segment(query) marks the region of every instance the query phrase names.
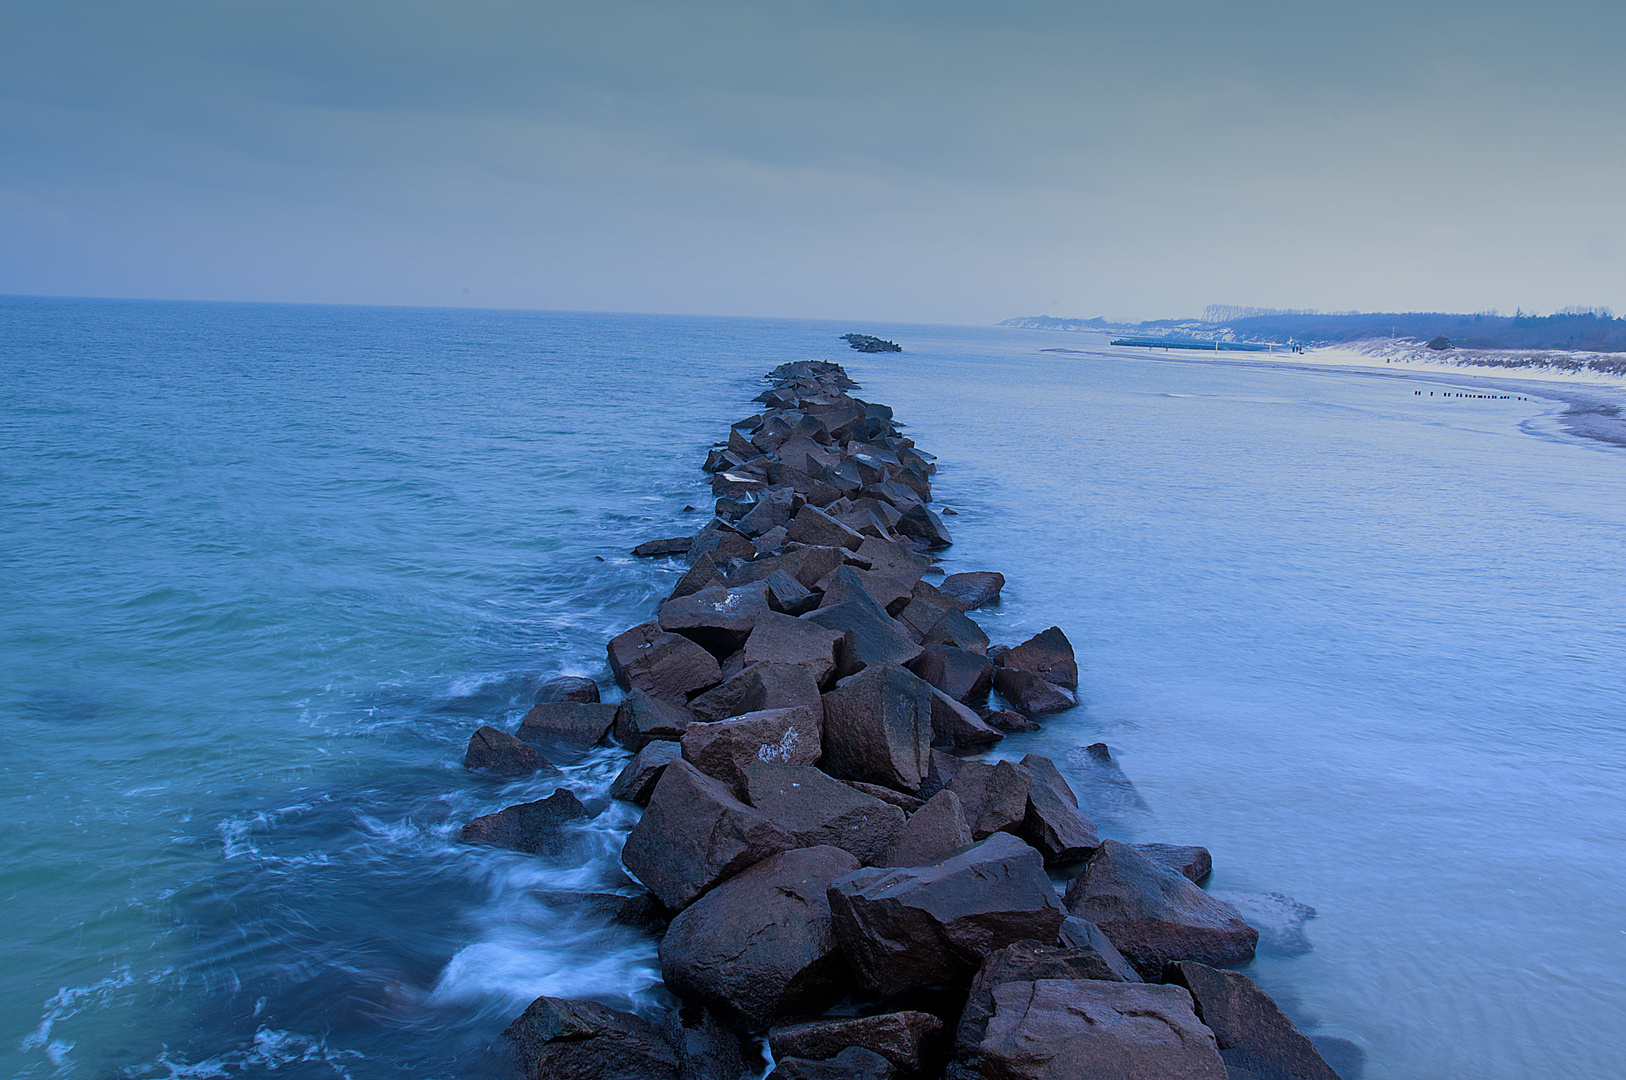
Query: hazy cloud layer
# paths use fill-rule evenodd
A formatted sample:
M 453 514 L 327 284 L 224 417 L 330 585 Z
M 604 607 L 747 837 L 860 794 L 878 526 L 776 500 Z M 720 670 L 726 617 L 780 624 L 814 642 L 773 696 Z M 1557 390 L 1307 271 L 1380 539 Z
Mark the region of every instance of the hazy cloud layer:
M 1193 313 L 1209 302 L 1367 310 L 1626 304 L 1626 161 L 1617 55 L 1626 6 L 1598 3 L 811 3 L 31 3 L 0 4 L 0 291 L 862 317 L 977 322 L 1040 312 L 1138 317 Z

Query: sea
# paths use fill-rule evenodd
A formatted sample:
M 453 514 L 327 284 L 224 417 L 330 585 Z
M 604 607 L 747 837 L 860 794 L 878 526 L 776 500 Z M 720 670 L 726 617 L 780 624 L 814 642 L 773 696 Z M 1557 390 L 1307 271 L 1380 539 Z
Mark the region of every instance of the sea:
M 473 728 L 516 724 L 543 679 L 562 673 L 608 679 L 605 640 L 649 615 L 683 566 L 629 556 L 637 542 L 696 530 L 710 514 L 701 460 L 784 360 L 836 359 L 940 461 L 934 490 L 954 539 L 942 568 L 1003 572 L 1003 601 L 975 615 L 997 642 L 1061 625 L 1079 655 L 1081 705 L 999 745 L 996 756 L 1051 755 L 1109 837 L 1208 846 L 1216 866 L 1210 885 L 1263 931 L 1250 973 L 1322 1046 L 1346 1079 L 1626 1076 L 1626 449 L 1566 433 L 1557 401 L 1532 396 L 1448 397 L 1449 376 L 1414 379 L 1126 354 L 1094 336 L 996 328 L 642 315 L 10 298 L 0 301 L 0 1072 L 19 1078 L 504 1077 L 492 1040 L 536 995 L 581 996 L 652 1014 L 668 1006 L 652 939 L 572 901 L 572 894 L 633 889 L 616 856 L 637 809 L 605 795 L 626 754 L 598 749 L 551 779 L 494 784 L 460 767 Z M 469 817 L 546 794 L 563 783 L 597 813 L 558 860 L 470 847 L 455 837 Z M 858 354 L 837 339 L 852 330 L 897 340 L 901 354 Z

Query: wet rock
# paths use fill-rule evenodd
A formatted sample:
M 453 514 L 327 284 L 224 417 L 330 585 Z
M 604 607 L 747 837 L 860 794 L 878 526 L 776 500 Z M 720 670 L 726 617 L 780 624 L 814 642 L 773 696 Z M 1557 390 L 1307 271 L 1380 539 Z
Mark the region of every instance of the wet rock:
M 652 697 L 634 689 L 616 707 L 613 731 L 616 742 L 636 752 L 653 740 L 677 740 L 696 718 L 691 711 L 677 703 Z
M 870 571 L 865 571 L 845 564 L 820 581 L 816 587 L 824 594 L 819 607 L 830 607 L 850 601 L 870 601 L 887 611 L 901 610 L 911 597 L 908 587 L 898 580 Z
M 656 557 L 687 553 L 695 537 L 686 535 L 678 537 L 648 541 L 640 544 L 632 549 L 632 555 L 639 557 Z
M 779 1060 L 766 1080 L 894 1080 L 896 1069 L 887 1059 L 871 1051 L 858 1047 L 850 1047 L 828 1060 L 814 1060 L 790 1057 Z
M 909 817 L 901 830 L 896 844 L 880 865 L 900 867 L 924 866 L 970 846 L 974 841 L 960 801 L 955 792 L 945 789 L 934 795 Z
M 1213 1037 L 1193 1013 L 1189 993 L 1179 987 L 1087 980 L 1043 979 L 1002 984 L 993 990 L 993 1013 L 979 1048 L 979 1067 L 983 1076 L 1015 1080 L 1228 1080 Z
M 1021 761 L 1034 779 L 1029 789 L 1026 815 L 1017 833 L 1045 856 L 1046 864 L 1052 866 L 1072 864 L 1086 858 L 1101 844 L 1095 824 L 1079 810 L 1077 798 L 1051 760 L 1040 755 L 1028 754 Z
M 884 865 L 887 854 L 894 848 L 905 825 L 904 810 L 832 778 L 814 767 L 753 762 L 743 768 L 746 802 L 795 839 L 799 847 L 834 846 L 851 853 L 862 865 Z
M 747 467 L 742 467 L 736 471 L 721 472 L 712 474 L 711 489 L 712 495 L 716 497 L 734 496 L 759 493 L 767 489 L 766 480 L 750 474 Z
M 757 617 L 771 612 L 764 583 L 757 582 L 738 586 L 708 588 L 688 596 L 668 601 L 661 606 L 657 620 L 662 630 L 683 635 L 700 645 L 714 656 L 720 658 L 728 656 L 744 645 L 754 626 Z
M 998 600 L 1005 582 L 1005 577 L 1001 573 L 984 571 L 959 573 L 947 576 L 938 588 L 941 592 L 961 605 L 963 610 L 974 610 Z
M 1158 843 L 1143 843 L 1130 845 L 1153 861 L 1177 872 L 1195 884 L 1200 885 L 1211 875 L 1212 863 L 1210 852 L 1202 846 L 1183 846 Z
M 985 724 L 975 712 L 936 688 L 931 687 L 932 707 L 933 746 L 959 752 L 970 752 L 985 749 L 1003 738 L 1003 733 Z
M 865 539 L 855 553 L 860 558 L 870 563 L 873 572 L 902 582 L 906 590 L 912 590 L 931 564 L 929 559 L 917 553 L 908 545 L 873 537 Z M 873 517 L 883 525 L 887 524 L 873 508 L 865 507 L 863 511 Z
M 1068 688 L 1076 688 L 1078 684 L 1078 671 L 1072 646 L 1059 627 L 1052 626 L 1017 646 L 1001 654 L 995 663 L 1008 669 L 1028 671 L 1051 683 Z
M 820 760 L 822 740 L 822 711 L 816 707 L 799 706 L 746 713 L 730 719 L 692 724 L 681 739 L 682 756 L 708 775 L 722 781 L 737 793 L 744 792 L 745 768 L 754 763 L 809 766 Z
M 952 542 L 947 528 L 938 516 L 923 505 L 917 503 L 906 510 L 901 517 L 895 529 L 898 534 L 920 540 L 929 548 L 937 549 L 950 546 Z M 890 489 L 893 485 L 885 485 Z
M 1004 709 L 990 709 L 981 714 L 985 723 L 1006 734 L 1024 733 L 1041 730 L 1041 725 L 1016 711 Z
M 787 536 L 790 541 L 808 544 L 843 548 L 849 550 L 857 550 L 865 538 L 812 505 L 805 505 L 792 520 L 787 529 Z
M 711 891 L 673 919 L 659 948 L 662 977 L 673 993 L 697 998 L 729 1013 L 750 1027 L 762 1027 L 786 1016 L 820 1011 L 843 997 L 851 982 L 834 933 L 827 894 L 831 882 L 858 868 L 852 855 L 830 846 L 786 850 L 749 867 Z
M 946 786 L 959 797 L 974 839 L 981 840 L 998 832 L 1017 832 L 1026 818 L 1032 775 L 1026 768 L 1009 761 L 990 763 L 966 760 Z
M 1166 982 L 1184 987 L 1190 992 L 1199 1018 L 1214 1034 L 1221 1058 L 1234 1077 L 1238 1072 L 1252 1080 L 1338 1080 L 1338 1076 L 1323 1059 L 1312 1042 L 1285 1016 L 1275 1002 L 1244 974 L 1219 970 L 1196 962 L 1186 961 L 1169 965 L 1164 974 Z
M 933 1045 L 943 1027 L 943 1021 L 928 1012 L 902 1011 L 869 1016 L 818 1020 L 775 1028 L 769 1033 L 769 1046 L 775 1058 L 790 1057 L 813 1060 L 829 1060 L 850 1047 L 858 1047 L 880 1055 L 908 1074 L 920 1074 L 935 1055 Z
M 979 655 L 986 655 L 989 643 L 988 637 L 974 621 L 958 609 L 950 609 L 941 616 L 936 623 L 923 634 L 921 640 L 923 646 L 942 645 L 950 646 Z
M 748 557 L 754 552 L 749 539 L 740 534 L 730 523 L 719 517 L 714 517 L 696 535 L 684 559 L 692 566 L 704 554 L 710 554 L 719 567 L 733 557 Z
M 658 1026 L 658 1032 L 678 1054 L 680 1080 L 742 1080 L 761 1071 L 756 1050 L 746 1046 L 739 1034 L 724 1024 L 707 1008 L 689 1002 L 667 1013 Z
M 539 686 L 535 702 L 542 703 L 567 701 L 582 703 L 600 703 L 600 693 L 597 684 L 591 679 L 574 676 L 558 676 L 545 681 Z
M 993 675 L 993 688 L 1019 711 L 1030 717 L 1072 708 L 1078 703 L 1071 693 L 1029 671 L 996 666 Z
M 484 772 L 495 777 L 509 777 L 526 776 L 538 772 L 555 775 L 558 771 L 535 747 L 514 735 L 489 726 L 482 726 L 471 736 L 464 761 L 465 768 Z
M 502 1034 L 524 1080 L 680 1080 L 678 1056 L 670 1044 L 640 1017 L 590 1001 L 539 997 Z
M 1063 948 L 1089 950 L 1096 954 L 1112 975 L 1092 975 L 1087 977 L 1110 978 L 1127 982 L 1141 982 L 1140 976 L 1099 928 L 1089 921 L 1070 915 L 1063 922 L 1058 944 Z
M 629 833 L 621 855 L 625 867 L 669 908 L 682 909 L 715 885 L 763 859 L 795 846 L 792 837 L 736 798 L 724 783 L 709 777 L 682 758 L 669 764 L 657 783 L 644 815 Z
M 896 617 L 916 641 L 923 639 L 949 611 L 959 610 L 955 604 L 936 590 L 934 586 L 921 580 L 911 590 L 911 600 Z
M 1313 948 L 1305 932 L 1305 923 L 1317 915 L 1314 908 L 1296 901 L 1280 893 L 1259 893 L 1222 890 L 1209 894 L 1234 908 L 1243 920 L 1259 932 L 1258 949 L 1280 955 L 1296 956 L 1309 952 Z
M 839 681 L 823 699 L 824 723 L 823 769 L 833 777 L 879 784 L 907 792 L 918 791 L 929 767 L 932 729 L 930 687 L 896 664 L 880 664 Z
M 912 814 L 924 805 L 924 800 L 883 786 L 860 781 L 842 780 L 841 782 L 863 793 L 904 810 L 906 814 Z
M 474 818 L 461 829 L 459 839 L 465 842 L 499 847 L 533 854 L 558 855 L 566 845 L 565 826 L 571 822 L 586 819 L 589 815 L 576 796 L 561 787 L 545 799 L 508 807 L 495 813 Z
M 702 720 L 712 721 L 764 710 L 802 706 L 822 711 L 815 668 L 808 665 L 761 663 L 748 668 L 690 702 L 690 709 Z
M 708 552 L 700 555 L 674 588 L 668 600 L 692 595 L 705 589 L 727 586 L 727 580 L 715 561 L 712 553 Z
M 857 599 L 829 607 L 822 607 L 801 617 L 842 633 L 844 638 L 837 648 L 837 672 L 846 677 L 872 665 L 905 664 L 916 658 L 921 650 L 909 634 L 874 601 Z
M 681 756 L 681 746 L 675 741 L 652 741 L 639 750 L 613 782 L 609 792 L 611 797 L 641 805 L 647 804 L 657 783 L 668 765 Z
M 955 700 L 964 703 L 984 700 L 992 686 L 993 665 L 984 657 L 970 651 L 944 645 L 924 646 L 920 655 L 909 666 L 914 673 Z
M 807 620 L 776 612 L 768 612 L 758 616 L 743 649 L 741 660 L 746 667 L 760 663 L 792 664 L 805 666 L 816 682 L 822 684 L 834 674 L 836 666 L 836 649 L 843 636 L 841 632 Z
M 840 492 L 812 474 L 804 467 L 809 464 L 805 450 L 801 456 L 801 467 L 786 462 L 770 468 L 770 478 L 773 483 L 788 485 L 809 504 L 821 508 L 826 507 L 840 498 Z
M 968 978 L 987 953 L 1019 940 L 1055 941 L 1063 916 L 1039 853 L 1009 834 L 997 834 L 965 850 L 927 866 L 893 869 L 863 868 L 835 881 L 828 890 L 837 936 L 861 987 L 882 994 Z
M 692 694 L 716 684 L 721 678 L 720 668 L 715 657 L 686 637 L 663 631 L 657 622 L 652 621 L 635 627 L 612 639 L 607 648 L 610 665 L 619 684 L 626 690 L 639 689 L 651 696 L 681 703 Z
M 1166 964 L 1180 959 L 1220 965 L 1241 963 L 1253 957 L 1259 933 L 1242 920 L 1232 907 L 1214 898 L 1176 872 L 1153 861 L 1130 846 L 1107 839 L 1085 865 L 1084 871 L 1068 885 L 1065 902 L 1069 913 L 1095 923 L 1144 978 L 1158 978 Z
M 791 519 L 795 494 L 789 487 L 770 488 L 749 512 L 740 519 L 736 526 L 746 537 L 759 537 L 776 528 L 786 528 Z
M 538 704 L 526 713 L 517 732 L 518 738 L 534 744 L 543 744 L 582 750 L 598 745 L 607 735 L 615 719 L 617 706 L 611 704 L 570 701 L 552 701 Z
M 793 616 L 798 616 L 818 607 L 819 598 L 784 570 L 775 570 L 763 579 L 770 606 L 776 611 Z

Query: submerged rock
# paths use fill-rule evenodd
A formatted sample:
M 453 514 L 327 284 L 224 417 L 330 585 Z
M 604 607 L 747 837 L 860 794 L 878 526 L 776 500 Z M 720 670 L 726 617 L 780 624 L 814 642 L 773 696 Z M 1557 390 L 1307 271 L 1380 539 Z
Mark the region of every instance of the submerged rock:
M 564 829 L 571 822 L 588 819 L 589 813 L 572 792 L 561 788 L 544 799 L 508 807 L 495 813 L 476 817 L 463 826 L 458 837 L 464 842 L 494 846 L 532 854 L 557 855 L 564 850 L 567 839 Z
M 1059 627 L 1053 626 L 1000 655 L 994 662 L 1003 668 L 1031 672 L 1046 681 L 1066 688 L 1076 688 L 1078 684 L 1078 671 L 1073 648 Z
M 973 610 L 999 600 L 1005 581 L 1001 573 L 984 571 L 959 573 L 947 576 L 938 588 L 946 596 L 952 599 L 965 610 Z
M 575 676 L 557 676 L 547 680 L 540 685 L 535 701 L 539 703 L 568 701 L 582 703 L 600 703 L 600 693 L 597 684 L 591 679 Z
M 536 773 L 557 774 L 558 770 L 542 753 L 530 744 L 514 735 L 489 726 L 481 726 L 470 738 L 463 765 L 471 771 L 480 771 L 494 777 L 509 777 L 526 776 Z

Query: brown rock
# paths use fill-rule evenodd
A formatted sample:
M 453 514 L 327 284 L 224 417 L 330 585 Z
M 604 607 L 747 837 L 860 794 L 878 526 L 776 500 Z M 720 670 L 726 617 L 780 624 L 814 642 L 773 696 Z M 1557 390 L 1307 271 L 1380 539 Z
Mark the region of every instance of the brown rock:
M 1232 1076 L 1240 1075 L 1261 1080 L 1338 1080 L 1338 1076 L 1324 1061 L 1314 1045 L 1251 979 L 1236 971 L 1222 971 L 1193 961 L 1172 963 L 1164 974 L 1167 982 L 1186 988 L 1191 993 L 1199 1019 L 1213 1032 L 1221 1058 Z
M 1212 870 L 1212 859 L 1208 850 L 1200 846 L 1183 846 L 1158 843 L 1145 843 L 1130 845 L 1153 861 L 1177 872 L 1195 884 L 1201 885 L 1210 875 Z
M 640 750 L 652 740 L 677 740 L 696 718 L 692 712 L 677 703 L 653 697 L 636 690 L 630 692 L 616 708 L 613 730 L 616 741 L 634 751 Z
M 824 720 L 824 771 L 837 778 L 875 783 L 907 792 L 918 791 L 929 766 L 931 734 L 931 688 L 896 664 L 882 664 L 843 679 L 823 698 Z
M 746 641 L 758 616 L 770 613 L 766 585 L 758 582 L 738 586 L 707 588 L 688 596 L 667 601 L 661 606 L 658 622 L 662 630 L 679 634 L 692 640 L 718 658 L 726 657 L 739 649 Z
M 992 685 L 993 666 L 985 657 L 970 651 L 943 645 L 924 646 L 920 656 L 909 666 L 917 675 L 955 700 L 964 703 L 978 702 L 985 699 Z
M 823 594 L 819 607 L 830 607 L 853 600 L 871 600 L 886 611 L 901 610 L 910 597 L 909 588 L 904 583 L 876 572 L 863 570 L 845 564 L 822 579 L 816 586 Z
M 591 679 L 575 676 L 558 676 L 547 680 L 540 685 L 534 702 L 539 703 L 566 701 L 585 703 L 600 703 L 600 693 L 597 684 Z
M 896 1069 L 886 1058 L 860 1047 L 850 1047 L 827 1061 L 788 1057 L 777 1060 L 776 1065 L 766 1080 L 894 1080 Z
M 669 600 L 692 595 L 705 589 L 716 587 L 726 587 L 728 581 L 719 568 L 710 551 L 699 555 L 675 587 L 670 595 Z
M 639 557 L 653 557 L 687 553 L 694 539 L 691 535 L 648 541 L 637 545 L 632 551 L 633 555 Z
M 1001 654 L 995 663 L 1005 668 L 1030 671 L 1048 682 L 1069 688 L 1076 688 L 1078 684 L 1078 671 L 1072 646 L 1059 627 L 1052 626 L 1021 644 Z
M 959 752 L 969 752 L 985 749 L 1003 738 L 1003 733 L 985 724 L 975 712 L 936 688 L 931 687 L 932 707 L 933 746 Z
M 639 689 L 652 696 L 681 703 L 691 695 L 717 683 L 721 677 L 720 668 L 715 657 L 686 637 L 662 631 L 658 623 L 652 621 L 635 627 L 612 639 L 607 648 L 610 664 L 619 684 L 626 690 Z
M 981 840 L 997 832 L 1017 832 L 1025 819 L 1032 776 L 1026 768 L 1008 761 L 1000 761 L 992 764 L 979 761 L 964 761 L 946 787 L 959 797 L 974 839 Z
M 514 735 L 489 726 L 482 726 L 471 736 L 464 762 L 465 768 L 484 772 L 492 776 L 503 777 L 523 776 L 538 772 L 555 774 L 559 771 L 534 747 Z
M 1028 769 L 1034 780 L 1029 788 L 1026 814 L 1018 833 L 1045 856 L 1047 865 L 1065 865 L 1086 859 L 1101 844 L 1095 825 L 1079 810 L 1076 796 L 1049 758 L 1029 753 L 1022 760 L 1022 766 Z
M 934 1056 L 932 1044 L 943 1028 L 943 1022 L 933 1014 L 917 1011 L 905 1011 L 871 1016 L 817 1020 L 774 1028 L 769 1035 L 769 1046 L 775 1058 L 790 1057 L 813 1060 L 829 1060 L 849 1047 L 858 1047 L 879 1054 L 908 1074 L 920 1074 Z
M 837 675 L 848 676 L 873 665 L 905 664 L 915 659 L 920 653 L 920 648 L 900 624 L 887 615 L 886 610 L 872 600 L 855 599 L 808 613 L 801 618 L 843 633 L 843 638 L 837 649 Z
M 611 797 L 641 805 L 647 804 L 657 783 L 668 765 L 681 756 L 681 746 L 675 741 L 652 741 L 645 745 L 631 760 L 613 782 L 609 792 Z
M 952 791 L 945 789 L 937 793 L 909 817 L 898 838 L 898 842 L 880 865 L 904 867 L 924 866 L 968 847 L 974 842 L 959 797 Z
M 843 633 L 803 619 L 776 612 L 768 612 L 758 617 L 743 650 L 741 661 L 746 666 L 762 663 L 805 665 L 817 684 L 822 684 L 834 674 L 836 650 Z
M 946 645 L 981 655 L 986 655 L 990 639 L 973 620 L 957 609 L 949 609 L 921 637 L 921 645 Z
M 993 676 L 993 688 L 1018 710 L 1029 717 L 1072 708 L 1078 702 L 1070 692 L 1029 671 L 996 666 Z
M 593 1002 L 540 996 L 502 1033 L 525 1080 L 680 1080 L 676 1051 L 640 1017 Z
M 790 541 L 813 545 L 843 548 L 849 550 L 858 550 L 865 538 L 814 506 L 806 505 L 798 512 L 787 528 L 787 536 Z
M 568 789 L 560 788 L 545 799 L 508 807 L 495 813 L 474 818 L 463 827 L 459 838 L 464 842 L 488 845 L 534 854 L 556 855 L 563 851 L 566 841 L 564 828 L 569 822 L 586 819 L 589 815 L 577 798 Z
M 761 663 L 748 668 L 690 702 L 690 709 L 702 720 L 720 720 L 750 712 L 801 706 L 822 710 L 814 668 L 807 665 Z
M 810 766 L 820 759 L 822 740 L 822 710 L 805 706 L 750 712 L 731 719 L 691 724 L 681 740 L 682 756 L 708 775 L 725 783 L 738 794 L 744 791 L 744 770 L 753 763 Z
M 962 606 L 962 610 L 973 610 L 998 600 L 1005 582 L 1003 575 L 996 572 L 969 572 L 949 575 L 938 588 Z
M 743 769 L 746 800 L 773 823 L 791 835 L 801 847 L 828 845 L 850 852 L 862 865 L 885 865 L 886 854 L 894 848 L 905 825 L 904 810 L 862 792 L 809 766 L 750 763 Z
M 585 750 L 603 741 L 615 719 L 617 706 L 603 703 L 585 703 L 574 701 L 552 701 L 538 704 L 526 713 L 517 732 L 518 737 L 527 742 Z
M 924 800 L 883 786 L 859 781 L 843 780 L 841 782 L 861 792 L 872 796 L 899 808 L 910 814 L 924 806 Z

